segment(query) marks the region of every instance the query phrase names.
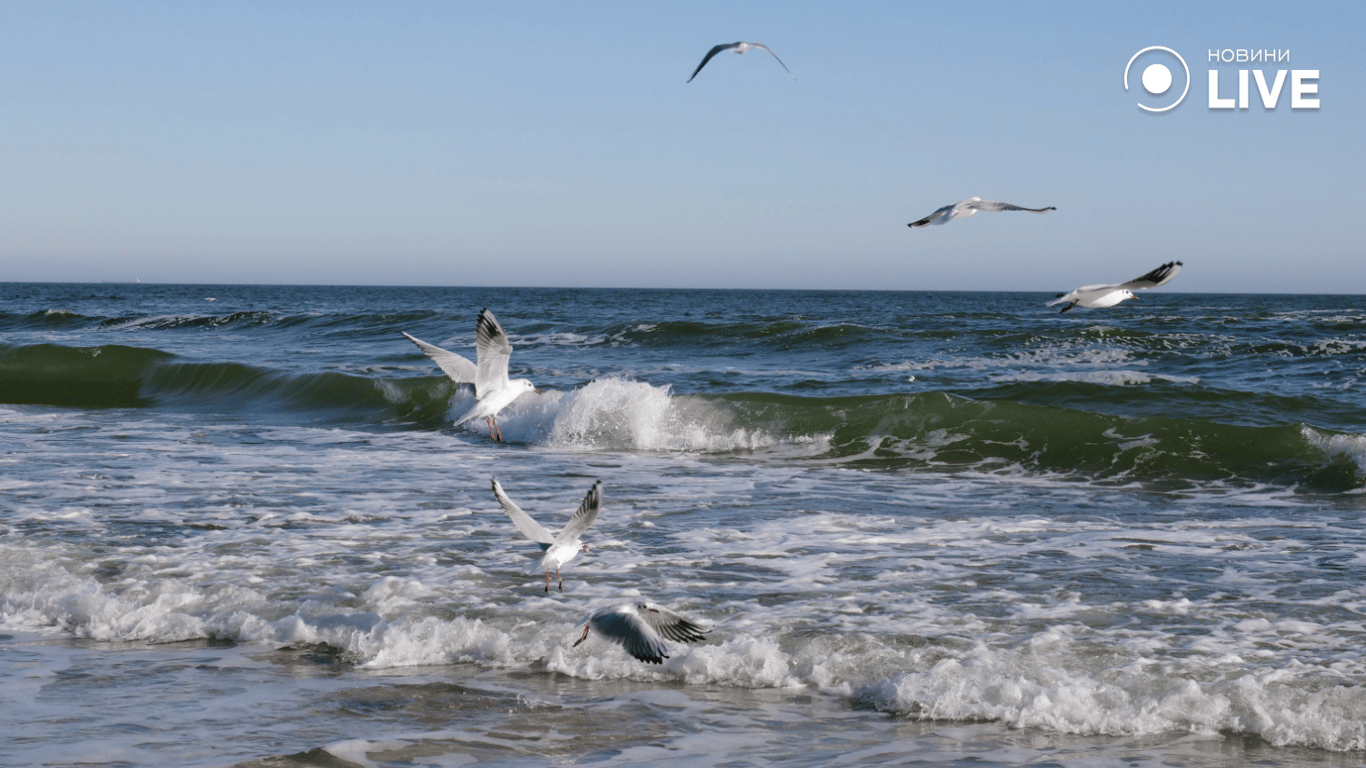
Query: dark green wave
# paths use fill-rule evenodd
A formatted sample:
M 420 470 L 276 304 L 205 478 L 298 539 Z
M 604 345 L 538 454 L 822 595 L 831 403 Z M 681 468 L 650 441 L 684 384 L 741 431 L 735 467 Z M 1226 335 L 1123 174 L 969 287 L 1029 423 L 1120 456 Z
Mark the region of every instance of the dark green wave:
M 740 414 L 736 422 L 787 435 L 833 435 L 827 458 L 841 459 L 846 465 L 872 469 L 922 469 L 1021 472 L 1112 484 L 1136 482 L 1155 490 L 1182 490 L 1215 483 L 1258 484 L 1341 492 L 1366 485 L 1356 455 L 1324 447 L 1337 433 L 1296 424 L 1245 426 L 1170 416 L 1129 417 L 1067 407 L 1028 404 L 1002 400 L 977 400 L 935 392 L 912 394 L 838 398 L 810 398 L 766 394 L 732 395 L 716 399 Z
M 1018 472 L 1109 484 L 1138 483 L 1150 489 L 1175 491 L 1224 483 L 1335 492 L 1364 487 L 1360 436 L 1313 428 L 1301 423 L 1238 424 L 1184 415 L 1198 409 L 1181 407 L 1190 388 L 1154 386 L 1116 394 L 1115 388 L 1082 383 L 1037 382 L 1008 384 L 985 396 L 932 392 L 835 397 L 758 393 L 674 396 L 703 402 L 721 416 L 717 423 L 784 439 L 828 438 L 828 450 L 813 458 L 865 469 Z M 333 420 L 349 423 L 428 429 L 444 428 L 456 386 L 441 375 L 390 379 L 336 372 L 286 372 L 238 363 L 191 361 L 160 350 L 114 345 L 80 347 L 0 345 L 0 402 L 91 408 L 167 407 L 192 411 L 266 413 L 287 421 Z M 1277 412 L 1296 413 L 1313 402 L 1271 404 Z M 1239 397 L 1272 397 L 1229 392 L 1234 409 Z
M 141 393 L 148 370 L 156 364 L 172 358 L 170 354 L 157 350 L 115 345 L 75 348 L 46 344 L 18 347 L 0 346 L 0 402 L 15 404 L 39 404 L 88 407 L 137 407 L 151 404 L 150 400 Z

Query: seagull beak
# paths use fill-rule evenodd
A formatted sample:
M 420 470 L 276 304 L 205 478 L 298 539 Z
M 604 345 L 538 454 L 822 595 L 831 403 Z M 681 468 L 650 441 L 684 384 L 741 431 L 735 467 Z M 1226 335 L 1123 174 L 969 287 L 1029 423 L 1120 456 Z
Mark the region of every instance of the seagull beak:
M 586 626 L 582 635 L 571 647 L 576 647 L 587 639 L 589 632 L 591 628 Z

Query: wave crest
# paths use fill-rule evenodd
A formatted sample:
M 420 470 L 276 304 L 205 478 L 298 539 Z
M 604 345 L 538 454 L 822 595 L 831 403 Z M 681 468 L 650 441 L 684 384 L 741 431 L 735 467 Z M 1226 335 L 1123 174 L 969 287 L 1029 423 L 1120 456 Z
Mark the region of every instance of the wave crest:
M 605 450 L 686 451 L 708 452 L 757 449 L 775 444 L 779 440 L 761 428 L 748 427 L 736 423 L 736 414 L 699 397 L 672 395 L 671 388 L 637 381 L 607 379 L 594 381 L 578 389 L 557 395 L 544 407 L 550 416 L 550 425 L 541 443 L 554 449 L 574 451 Z

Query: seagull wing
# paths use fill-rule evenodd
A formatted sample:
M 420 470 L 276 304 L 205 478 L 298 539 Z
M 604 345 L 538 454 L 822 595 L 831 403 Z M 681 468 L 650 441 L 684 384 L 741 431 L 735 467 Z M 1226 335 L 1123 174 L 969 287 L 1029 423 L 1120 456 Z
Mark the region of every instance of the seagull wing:
M 639 660 L 650 663 L 659 664 L 668 657 L 667 647 L 652 626 L 627 605 L 620 608 L 600 611 L 594 614 L 592 621 L 593 628 L 609 640 L 623 646 L 629 654 Z
M 1180 270 L 1183 262 L 1173 261 L 1165 264 L 1140 277 L 1117 286 L 1118 288 L 1131 290 L 1142 289 L 1160 286 L 1170 281 Z
M 965 207 L 988 212 L 1013 211 L 1024 211 L 1040 213 L 1056 210 L 1056 208 L 1052 206 L 1041 208 L 1031 208 L 1023 207 L 1008 203 L 997 201 L 973 200 L 975 201 L 965 201 Z
M 737 42 L 728 44 L 719 44 L 713 47 L 705 56 L 692 75 L 687 82 L 690 82 L 713 57 L 720 52 L 740 46 L 741 42 Z
M 554 539 L 554 544 L 568 543 L 576 540 L 594 523 L 598 516 L 602 505 L 603 494 L 601 481 L 597 481 L 585 497 L 579 508 L 571 519 Z
M 638 606 L 640 619 L 665 638 L 680 642 L 695 642 L 704 640 L 706 632 L 710 631 L 666 608 L 650 603 L 644 603 Z
M 499 323 L 491 312 L 484 308 L 478 316 L 476 332 L 477 370 L 474 380 L 476 392 L 480 395 L 508 386 L 508 368 L 512 347 Z
M 406 332 L 402 332 L 404 336 L 416 345 L 435 362 L 450 379 L 457 383 L 474 383 L 477 375 L 477 369 L 476 365 L 464 357 L 416 338 Z
M 492 489 L 498 501 L 517 529 L 526 537 L 546 549 L 554 543 L 555 537 L 545 528 L 538 523 L 516 505 L 506 494 L 496 479 L 492 479 Z
M 777 55 L 765 45 L 756 43 L 751 43 L 752 47 L 763 49 L 771 54 L 775 58 L 793 78 L 795 81 L 795 77 Z
M 1083 286 L 1065 294 L 1058 294 L 1056 299 L 1047 303 L 1046 306 L 1050 306 L 1075 300 L 1082 294 L 1095 291 L 1109 291 L 1121 289 L 1121 285 L 1103 284 Z
M 931 224 L 933 220 L 950 211 L 955 207 L 956 204 L 941 207 L 929 215 L 917 221 L 908 224 L 909 227 L 914 228 L 922 227 Z

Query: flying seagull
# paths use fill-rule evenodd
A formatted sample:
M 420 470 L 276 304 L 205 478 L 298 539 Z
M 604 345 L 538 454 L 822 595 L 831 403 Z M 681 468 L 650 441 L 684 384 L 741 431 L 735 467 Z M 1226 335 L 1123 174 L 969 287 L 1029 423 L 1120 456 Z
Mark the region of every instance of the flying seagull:
M 943 225 L 953 219 L 968 217 L 979 211 L 995 212 L 1006 211 L 1026 211 L 1040 213 L 1056 210 L 1053 206 L 1042 208 L 1028 208 L 997 201 L 985 201 L 977 197 L 973 197 L 954 204 L 942 207 L 931 214 L 907 225 L 912 228 L 917 228 L 929 225 Z
M 1061 312 L 1065 313 L 1076 306 L 1091 308 L 1104 308 L 1114 306 L 1125 300 L 1138 298 L 1132 291 L 1160 286 L 1170 281 L 1181 270 L 1182 261 L 1173 261 L 1162 265 L 1141 277 L 1121 284 L 1084 286 L 1065 294 L 1058 294 L 1056 299 L 1047 303 L 1047 306 L 1066 303 Z
M 744 42 L 735 42 L 733 43 L 716 45 L 708 52 L 687 82 L 691 82 L 700 71 L 716 54 L 729 49 L 734 49 L 737 54 L 743 54 L 751 49 L 756 48 L 769 52 L 795 80 L 795 76 L 790 71 L 781 61 L 773 51 L 763 44 Z
M 554 571 L 559 582 L 559 589 L 563 592 L 563 581 L 558 570 L 570 561 L 581 551 L 587 552 L 589 547 L 581 542 L 580 537 L 597 520 L 602 504 L 602 482 L 596 481 L 573 516 L 558 534 L 553 534 L 534 520 L 508 497 L 496 479 L 492 480 L 492 489 L 498 501 L 517 529 L 528 538 L 540 546 L 544 554 L 534 572 L 545 572 L 545 592 L 549 592 L 550 572 Z
M 695 642 L 704 640 L 706 632 L 710 631 L 666 608 L 647 602 L 633 604 L 629 603 L 598 609 L 578 623 L 585 626 L 582 636 L 572 645 L 576 647 L 587 639 L 591 630 L 596 630 L 607 639 L 624 647 L 630 655 L 641 661 L 660 665 L 664 659 L 669 657 L 663 638 L 679 642 Z
M 484 417 L 492 439 L 502 441 L 501 433 L 496 424 L 496 414 L 526 392 L 539 392 L 529 380 L 523 379 L 508 380 L 508 366 L 512 348 L 500 324 L 489 310 L 483 309 L 478 316 L 476 328 L 476 343 L 477 365 L 460 355 L 420 340 L 405 332 L 405 336 L 436 362 L 441 369 L 456 383 L 471 383 L 475 386 L 476 405 L 453 423 L 457 426 L 473 418 Z

